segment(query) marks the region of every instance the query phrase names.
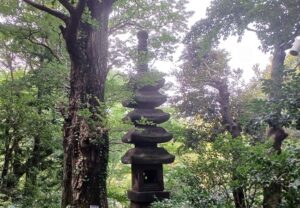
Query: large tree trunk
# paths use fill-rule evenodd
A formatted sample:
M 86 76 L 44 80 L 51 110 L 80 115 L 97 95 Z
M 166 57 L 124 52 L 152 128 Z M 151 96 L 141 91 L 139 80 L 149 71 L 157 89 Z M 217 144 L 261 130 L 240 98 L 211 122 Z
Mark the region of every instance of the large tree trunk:
M 104 208 L 108 207 L 107 201 L 106 182 L 107 175 L 108 153 L 109 147 L 107 131 L 105 127 L 104 98 L 104 87 L 107 74 L 108 34 L 108 19 L 112 4 L 112 0 L 102 0 L 101 2 L 96 0 L 90 0 L 87 4 L 93 19 L 97 21 L 99 25 L 92 26 L 84 23 L 80 23 L 76 39 L 70 35 L 68 25 L 64 34 L 67 47 L 71 59 L 70 90 L 68 117 L 65 119 L 64 130 L 64 171 L 62 207 L 71 206 L 78 208 L 88 208 L 92 205 L 96 205 L 100 208 Z
M 272 63 L 271 80 L 272 86 L 272 90 L 270 93 L 269 98 L 273 100 L 273 102 L 277 102 L 282 98 L 281 89 L 283 80 L 284 66 L 284 62 L 286 55 L 285 50 L 277 46 L 274 51 Z M 273 148 L 275 154 L 281 154 L 281 149 L 282 143 L 288 135 L 284 130 L 282 126 L 279 122 L 281 115 L 281 109 L 279 105 L 275 110 L 276 114 L 276 118 L 268 121 L 270 129 L 268 136 L 272 136 L 274 141 L 273 142 Z M 279 207 L 281 203 L 282 193 L 282 187 L 280 183 L 272 182 L 269 186 L 264 188 L 264 192 L 263 207 L 266 208 L 275 208 Z
M 1 191 L 6 191 L 7 183 L 7 179 L 9 168 L 9 164 L 10 164 L 12 160 L 12 156 L 13 150 L 10 146 L 11 144 L 11 138 L 9 134 L 9 128 L 7 127 L 5 127 L 4 133 L 5 147 L 5 151 L 4 162 L 1 175 Z
M 240 127 L 234 120 L 231 112 L 230 103 L 230 99 L 229 101 L 230 94 L 228 90 L 228 87 L 225 81 L 220 81 L 217 87 L 216 88 L 218 89 L 219 93 L 219 101 L 221 109 L 221 113 L 223 121 L 223 124 L 226 128 L 231 134 L 233 139 L 234 139 L 240 136 L 242 131 Z M 237 208 L 246 208 L 245 197 L 243 187 L 237 187 L 237 188 L 232 189 L 235 206 Z M 233 163 L 238 163 L 239 158 L 239 154 L 234 154 L 233 157 Z M 232 174 L 232 178 L 233 180 L 237 180 L 239 176 L 234 172 Z

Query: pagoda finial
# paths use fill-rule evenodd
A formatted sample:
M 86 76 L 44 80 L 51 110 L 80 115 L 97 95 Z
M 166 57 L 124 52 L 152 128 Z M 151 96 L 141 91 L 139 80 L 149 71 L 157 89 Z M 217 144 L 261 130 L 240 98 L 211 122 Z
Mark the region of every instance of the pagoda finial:
M 137 33 L 138 43 L 138 67 L 137 65 L 138 70 L 143 71 L 147 71 L 148 69 L 148 47 L 147 49 L 148 41 L 148 32 L 144 30 L 142 30 Z

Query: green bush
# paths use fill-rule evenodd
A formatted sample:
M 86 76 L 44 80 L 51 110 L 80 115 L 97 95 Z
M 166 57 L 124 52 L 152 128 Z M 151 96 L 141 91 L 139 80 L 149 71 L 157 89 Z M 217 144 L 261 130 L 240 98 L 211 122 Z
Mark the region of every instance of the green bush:
M 183 208 L 185 207 L 196 208 L 200 207 L 213 208 L 219 208 L 234 207 L 232 192 L 233 188 L 242 187 L 245 193 L 246 201 L 246 206 L 250 208 L 262 206 L 263 192 L 263 188 L 267 188 L 272 182 L 281 183 L 283 192 L 282 207 L 296 208 L 300 203 L 300 148 L 295 144 L 286 144 L 281 154 L 279 155 L 272 152 L 272 147 L 270 143 L 261 143 L 253 145 L 247 137 L 241 137 L 233 140 L 230 135 L 219 135 L 217 139 L 213 142 L 202 142 L 197 152 L 197 158 L 194 160 L 185 160 L 182 165 L 173 170 L 169 178 L 173 180 L 171 189 L 174 194 L 170 200 L 155 203 L 153 207 L 158 208 L 179 207 Z M 234 181 L 232 176 L 234 174 Z

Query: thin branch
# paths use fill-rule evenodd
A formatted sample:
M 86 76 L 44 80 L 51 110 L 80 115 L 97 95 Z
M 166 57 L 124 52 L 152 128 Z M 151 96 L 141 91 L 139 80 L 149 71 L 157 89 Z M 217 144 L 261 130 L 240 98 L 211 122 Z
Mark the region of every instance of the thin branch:
M 41 31 L 32 31 L 29 27 L 29 34 L 24 37 L 24 38 L 28 40 L 32 43 L 43 47 L 47 50 L 56 58 L 59 63 L 62 63 L 60 59 L 57 54 L 53 51 L 51 47 L 50 47 L 46 44 L 39 41 L 34 37 L 34 34 L 36 34 L 40 32 Z
M 247 25 L 246 30 L 257 33 L 258 32 L 260 31 L 250 28 L 249 28 Z
M 109 35 L 111 35 L 115 32 L 124 28 L 127 26 L 131 26 L 136 27 L 140 29 L 146 29 L 143 26 L 136 22 L 130 21 L 131 22 L 127 21 L 129 22 L 121 22 L 117 24 L 109 29 Z
M 22 0 L 26 3 L 36 8 L 49 14 L 62 20 L 66 23 L 69 17 L 61 12 L 52 9 L 47 7 L 47 6 L 40 4 L 34 2 L 30 0 Z
M 144 29 L 139 23 L 135 22 L 132 21 L 132 18 L 138 13 L 139 7 L 137 2 L 135 0 L 135 2 L 137 6 L 134 11 L 133 11 L 129 17 L 128 17 L 124 19 L 126 20 L 122 19 L 124 21 L 121 21 L 116 24 L 110 28 L 109 29 L 109 35 L 113 34 L 116 31 L 122 29 L 127 26 L 136 26 L 142 29 Z M 114 4 L 114 1 L 113 2 Z
M 45 44 L 32 39 L 30 37 L 26 38 L 32 43 L 43 47 L 47 49 L 57 60 L 58 62 L 62 63 L 60 59 L 57 55 L 49 46 Z

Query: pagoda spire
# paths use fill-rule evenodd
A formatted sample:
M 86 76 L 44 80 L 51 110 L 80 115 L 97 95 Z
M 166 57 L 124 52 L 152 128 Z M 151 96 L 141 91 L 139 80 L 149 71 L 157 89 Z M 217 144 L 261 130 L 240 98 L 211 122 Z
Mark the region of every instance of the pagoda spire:
M 128 150 L 122 158 L 122 162 L 125 164 L 131 164 L 132 180 L 132 188 L 128 192 L 128 197 L 131 202 L 130 208 L 148 208 L 153 201 L 169 198 L 169 192 L 164 190 L 163 169 L 163 164 L 168 164 L 174 162 L 175 156 L 170 154 L 163 148 L 158 146 L 158 144 L 170 141 L 172 138 L 172 134 L 168 133 L 164 128 L 158 126 L 158 125 L 167 121 L 170 117 L 170 115 L 157 108 L 166 101 L 166 96 L 161 94 L 159 90 L 164 84 L 164 79 L 160 78 L 152 83 L 138 84 L 134 86 L 135 92 L 133 98 L 123 102 L 123 106 L 135 109 L 127 114 L 126 118 L 132 122 L 135 127 L 129 130 L 129 131 L 121 140 L 125 143 L 134 144 L 134 148 Z M 138 61 L 137 68 L 138 72 L 135 79 L 136 81 L 143 80 L 149 71 L 148 66 L 148 51 L 147 47 L 148 33 L 145 31 L 141 31 L 137 33 L 138 41 Z
M 148 42 L 148 33 L 149 32 L 141 30 L 143 31 L 139 31 L 137 35 L 138 41 L 138 65 L 137 67 L 139 71 L 148 71 L 148 46 L 147 48 Z

